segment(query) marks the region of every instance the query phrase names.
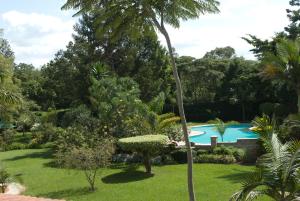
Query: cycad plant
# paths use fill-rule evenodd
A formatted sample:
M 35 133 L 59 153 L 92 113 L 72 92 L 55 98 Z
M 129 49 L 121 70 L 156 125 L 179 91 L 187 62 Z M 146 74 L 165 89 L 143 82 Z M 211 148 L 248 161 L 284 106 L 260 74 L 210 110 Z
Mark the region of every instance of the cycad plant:
M 264 138 L 265 143 L 264 144 L 267 153 L 259 158 L 255 172 L 245 178 L 242 189 L 233 195 L 230 200 L 233 201 L 248 201 L 253 200 L 260 196 L 264 195 L 269 197 L 276 201 L 294 201 L 300 199 L 300 149 L 299 142 L 290 142 L 283 144 L 278 138 L 277 134 L 274 130 L 268 130 L 269 133 L 264 136 L 269 136 L 269 138 Z M 261 129 L 266 125 L 260 125 Z

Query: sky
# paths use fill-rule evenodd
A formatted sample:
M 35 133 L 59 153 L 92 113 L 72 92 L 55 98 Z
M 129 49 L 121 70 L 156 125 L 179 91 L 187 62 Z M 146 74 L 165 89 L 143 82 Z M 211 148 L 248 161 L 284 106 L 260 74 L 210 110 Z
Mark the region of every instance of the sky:
M 273 36 L 275 32 L 281 31 L 288 23 L 285 10 L 289 7 L 288 0 L 220 0 L 220 13 L 218 14 L 201 16 L 199 19 L 182 22 L 180 29 L 175 29 L 171 27 L 167 27 L 174 47 L 179 55 L 192 56 L 198 58 L 202 57 L 205 53 L 217 47 L 221 47 L 230 46 L 236 49 L 237 55 L 242 56 L 248 59 L 254 59 L 254 56 L 249 51 L 252 47 L 241 38 L 249 34 L 255 35 L 263 39 L 267 39 Z M 0 28 L 4 28 L 4 36 L 9 42 L 15 54 L 16 59 L 16 63 L 27 63 L 39 67 L 53 59 L 56 52 L 61 49 L 65 49 L 68 42 L 72 40 L 73 27 L 79 18 L 73 18 L 74 11 L 61 11 L 61 7 L 66 0 L 0 0 Z M 164 39 L 160 34 L 159 38 L 164 46 L 165 44 Z

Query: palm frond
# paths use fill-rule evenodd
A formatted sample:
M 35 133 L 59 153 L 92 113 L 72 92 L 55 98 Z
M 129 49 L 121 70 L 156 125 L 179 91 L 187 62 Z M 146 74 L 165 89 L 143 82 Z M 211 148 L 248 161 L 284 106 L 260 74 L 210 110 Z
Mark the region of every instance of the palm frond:
M 0 104 L 5 104 L 3 105 L 10 104 L 16 104 L 21 103 L 22 98 L 21 97 L 21 96 L 16 93 L 11 92 L 3 89 L 0 89 Z
M 175 116 L 173 117 L 172 117 L 159 121 L 158 130 L 161 130 L 167 127 L 180 121 L 182 119 L 179 117 Z

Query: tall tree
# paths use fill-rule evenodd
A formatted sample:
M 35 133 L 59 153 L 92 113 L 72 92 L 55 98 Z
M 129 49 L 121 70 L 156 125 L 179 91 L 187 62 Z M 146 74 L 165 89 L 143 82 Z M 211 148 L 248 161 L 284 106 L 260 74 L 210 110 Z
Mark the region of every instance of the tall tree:
M 183 104 L 181 83 L 179 78 L 175 61 L 174 54 L 170 38 L 167 30 L 164 24 L 169 24 L 174 27 L 178 28 L 180 25 L 180 20 L 185 20 L 197 18 L 202 14 L 207 13 L 214 13 L 218 12 L 218 2 L 214 0 L 186 0 L 174 1 L 176 0 L 169 1 L 161 0 L 157 1 L 151 0 L 142 1 L 134 0 L 125 0 L 119 1 L 115 0 L 105 1 L 97 0 L 99 1 L 81 0 L 68 0 L 66 4 L 61 8 L 66 9 L 77 9 L 79 10 L 78 14 L 81 13 L 89 12 L 95 9 L 100 11 L 99 21 L 103 22 L 108 25 L 109 23 L 108 29 L 102 29 L 102 32 L 112 36 L 112 38 L 117 38 L 125 32 L 129 33 L 133 37 L 142 32 L 144 33 L 155 28 L 159 30 L 164 36 L 167 42 L 172 67 L 177 89 L 177 101 L 187 148 L 188 166 L 188 187 L 190 200 L 194 201 L 195 198 L 192 175 L 192 155 Z M 112 24 L 116 28 L 112 33 L 110 29 Z

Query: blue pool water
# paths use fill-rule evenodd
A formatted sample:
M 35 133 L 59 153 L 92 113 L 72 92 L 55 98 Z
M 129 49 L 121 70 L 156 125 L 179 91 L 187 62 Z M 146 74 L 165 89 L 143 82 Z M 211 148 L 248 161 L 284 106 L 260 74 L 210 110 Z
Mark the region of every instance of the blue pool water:
M 238 125 L 232 125 L 227 128 L 223 137 L 224 137 L 224 142 L 237 142 L 237 139 L 242 138 L 258 139 L 258 135 L 248 129 L 252 126 L 249 124 L 240 124 Z M 191 129 L 192 131 L 201 132 L 205 132 L 205 134 L 190 137 L 190 141 L 195 143 L 206 144 L 211 144 L 211 136 L 218 136 L 218 142 L 222 142 L 222 139 L 218 131 L 217 131 L 215 126 L 211 125 L 206 125 L 208 126 L 200 126 L 192 127 Z

